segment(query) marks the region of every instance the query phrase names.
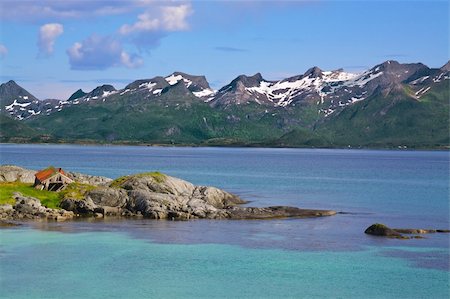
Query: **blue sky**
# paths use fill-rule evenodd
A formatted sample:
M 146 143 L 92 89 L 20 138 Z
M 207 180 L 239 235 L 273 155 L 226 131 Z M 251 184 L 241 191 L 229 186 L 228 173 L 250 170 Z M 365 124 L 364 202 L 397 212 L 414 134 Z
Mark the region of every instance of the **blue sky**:
M 309 67 L 318 66 L 325 70 L 341 68 L 351 72 L 358 72 L 387 60 L 397 60 L 401 62 L 422 62 L 431 67 L 440 67 L 449 60 L 449 1 L 219 1 L 174 1 L 130 0 L 124 1 L 72 0 L 58 1 L 0 0 L 0 68 L 1 83 L 12 79 L 39 98 L 66 98 L 78 88 L 88 91 L 101 84 L 112 84 L 119 89 L 132 81 L 180 71 L 196 75 L 205 75 L 213 88 L 219 88 L 241 74 L 251 75 L 260 71 L 265 79 L 273 80 L 304 73 Z

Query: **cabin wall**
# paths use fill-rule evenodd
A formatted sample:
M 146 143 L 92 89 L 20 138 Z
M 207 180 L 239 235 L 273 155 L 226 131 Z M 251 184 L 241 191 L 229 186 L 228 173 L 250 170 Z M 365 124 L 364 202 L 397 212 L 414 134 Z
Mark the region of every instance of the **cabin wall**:
M 41 182 L 36 177 L 35 181 L 34 185 L 36 189 L 43 190 L 48 190 L 56 188 L 55 190 L 50 190 L 58 192 L 66 188 L 68 184 L 72 183 L 74 181 L 73 180 L 59 173 Z M 59 186 L 54 186 L 57 185 Z

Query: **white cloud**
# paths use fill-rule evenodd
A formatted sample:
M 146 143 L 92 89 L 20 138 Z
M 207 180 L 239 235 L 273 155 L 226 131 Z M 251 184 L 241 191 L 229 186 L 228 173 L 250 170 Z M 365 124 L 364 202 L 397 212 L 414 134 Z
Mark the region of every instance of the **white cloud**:
M 6 57 L 6 56 L 8 53 L 8 49 L 2 44 L 0 44 L 0 58 L 2 58 Z
M 187 21 L 186 22 L 187 17 L 191 15 L 193 11 L 190 4 L 184 4 L 177 6 L 167 6 L 162 8 L 162 13 L 163 11 L 162 17 L 164 28 L 169 31 L 176 31 L 185 30 L 189 28 Z
M 129 54 L 124 51 L 121 52 L 120 60 L 122 64 L 123 65 L 129 68 L 136 68 L 142 65 L 143 65 L 143 59 L 140 57 L 136 55 L 134 55 L 130 56 Z
M 182 4 L 175 6 L 162 6 L 155 10 L 149 10 L 137 16 L 138 20 L 132 25 L 126 24 L 119 29 L 119 33 L 123 35 L 155 31 L 178 31 L 187 30 L 189 26 L 187 19 L 193 12 L 192 8 L 190 4 Z
M 152 18 L 149 13 L 145 13 L 138 15 L 138 21 L 132 25 L 124 24 L 119 30 L 119 32 L 124 35 L 126 35 L 134 32 L 158 30 L 160 27 L 160 21 L 161 20 Z
M 74 43 L 67 51 L 71 68 L 77 70 L 101 70 L 113 67 L 124 66 L 128 68 L 136 68 L 142 65 L 143 61 L 141 57 L 135 54 L 129 54 L 124 50 L 120 41 L 110 36 L 105 36 L 93 35 L 83 41 Z
M 63 25 L 56 23 L 50 23 L 44 25 L 40 27 L 38 41 L 39 55 L 48 56 L 52 54 L 54 50 L 54 46 L 56 38 L 61 35 L 64 31 Z

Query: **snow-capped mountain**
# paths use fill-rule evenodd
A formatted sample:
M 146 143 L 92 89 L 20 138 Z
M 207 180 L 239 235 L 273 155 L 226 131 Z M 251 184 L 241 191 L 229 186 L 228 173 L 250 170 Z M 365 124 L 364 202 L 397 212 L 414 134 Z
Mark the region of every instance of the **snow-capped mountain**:
M 316 105 L 318 114 L 328 117 L 336 111 L 364 100 L 375 94 L 380 93 L 387 97 L 392 91 L 405 90 L 407 95 L 418 100 L 435 86 L 444 80 L 450 79 L 449 63 L 438 69 L 429 68 L 421 63 L 411 64 L 401 64 L 395 61 L 387 61 L 359 74 L 346 72 L 342 69 L 331 71 L 324 71 L 317 67 L 310 68 L 303 74 L 276 81 L 265 80 L 259 72 L 252 76 L 240 75 L 228 84 L 216 91 L 212 89 L 204 76 L 195 76 L 180 72 L 176 72 L 166 77 L 159 76 L 149 79 L 137 80 L 129 84 L 124 89 L 117 90 L 111 85 L 102 85 L 88 93 L 78 90 L 67 100 L 48 100 L 40 101 L 32 95 L 12 81 L 0 85 L 0 111 L 12 117 L 20 120 L 41 115 L 48 115 L 70 106 L 114 101 L 121 98 L 140 100 L 155 100 L 165 94 L 164 100 L 187 98 L 197 99 L 207 103 L 213 108 L 222 109 L 236 105 L 242 105 L 251 103 L 276 109 L 294 107 L 298 104 Z
M 51 112 L 56 111 L 61 108 L 59 100 L 49 99 L 42 101 L 39 100 L 12 80 L 0 85 L 0 113 L 5 114 L 13 118 L 20 120 L 26 119 L 30 117 L 39 115 L 45 113 L 46 111 Z
M 318 111 L 328 116 L 338 109 L 363 100 L 377 92 L 382 92 L 386 95 L 392 90 L 404 83 L 411 85 L 411 89 L 415 91 L 415 96 L 419 98 L 431 89 L 433 84 L 449 78 L 448 63 L 440 69 L 431 69 L 421 63 L 413 64 L 401 64 L 395 61 L 387 61 L 359 74 L 345 72 L 341 69 L 333 71 L 323 71 L 316 66 L 308 70 L 303 74 L 277 81 L 270 81 L 263 79 L 260 73 L 250 77 L 242 75 L 234 79 L 231 83 L 220 89 L 210 102 L 213 107 L 225 107 L 231 105 L 240 105 L 254 102 L 261 105 L 267 105 L 277 107 L 283 107 L 294 106 L 298 103 L 312 102 L 320 107 Z
M 80 102 L 99 101 L 108 101 L 117 97 L 130 97 L 130 96 L 145 99 L 152 99 L 156 98 L 170 90 L 178 89 L 179 90 L 183 89 L 185 94 L 191 94 L 200 99 L 207 101 L 209 97 L 216 92 L 210 88 L 209 84 L 204 76 L 195 76 L 179 72 L 175 72 L 167 77 L 158 76 L 150 79 L 143 79 L 137 80 L 129 84 L 120 90 L 116 90 L 112 85 L 103 85 L 96 88 L 92 91 L 86 94 L 82 95 L 80 90 L 76 91 L 82 96 L 74 96 L 75 92 L 70 98 L 73 99 L 72 104 L 79 104 Z M 114 94 L 116 97 L 112 97 Z

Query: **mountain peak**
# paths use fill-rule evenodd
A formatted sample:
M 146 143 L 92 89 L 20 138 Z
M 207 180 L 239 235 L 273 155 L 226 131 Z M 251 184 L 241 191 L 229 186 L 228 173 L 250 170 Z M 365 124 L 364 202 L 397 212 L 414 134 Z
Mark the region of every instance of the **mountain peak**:
M 165 78 L 164 78 L 160 76 L 157 76 L 150 79 L 142 79 L 136 80 L 129 84 L 125 86 L 124 90 L 132 90 L 142 88 L 148 88 L 145 86 L 152 83 L 157 84 L 153 87 L 156 89 L 162 89 L 169 85 Z
M 19 85 L 13 80 L 10 80 L 7 82 L 3 84 L 10 85 Z
M 99 86 L 94 89 L 91 93 L 93 93 L 99 91 L 116 91 L 116 90 L 113 86 L 108 84 L 104 84 L 104 85 Z
M 166 77 L 165 78 L 165 79 L 170 85 L 174 85 L 180 81 L 183 81 L 186 85 L 186 86 L 191 92 L 195 92 L 200 91 L 206 89 L 210 89 L 209 83 L 207 82 L 206 77 L 202 75 L 200 76 L 192 75 L 185 73 L 177 71 Z
M 15 99 L 19 102 L 30 102 L 38 99 L 35 97 L 19 85 L 15 82 L 15 81 L 11 80 L 7 82 L 0 85 L 0 106 L 8 105 L 11 104 Z
M 384 62 L 380 64 L 379 64 L 372 68 L 373 70 L 380 71 L 378 70 L 384 71 L 391 70 L 389 71 L 394 71 L 400 67 L 401 65 L 398 61 L 392 60 L 388 60 Z
M 446 64 L 441 67 L 440 69 L 444 71 L 450 71 L 450 59 Z
M 323 74 L 323 72 L 319 67 L 315 66 L 309 69 L 304 73 L 304 77 L 321 77 Z
M 257 73 L 254 75 L 248 78 L 254 79 L 259 81 L 263 81 L 264 80 L 261 73 L 257 72 L 259 73 Z
M 264 80 L 261 74 L 261 73 L 257 73 L 252 76 L 241 75 L 234 79 L 231 83 L 231 85 L 235 85 L 239 82 L 243 84 L 246 87 L 251 87 L 258 86 L 261 81 L 265 81 Z
M 105 93 L 110 93 L 116 91 L 116 90 L 113 86 L 108 84 L 104 84 L 104 85 L 99 86 L 94 89 L 85 96 L 92 97 L 101 97 L 105 95 Z
M 12 89 L 10 88 L 17 89 L 22 88 L 21 86 L 17 84 L 14 80 L 10 80 L 7 82 L 0 85 L 4 88 L 7 88 Z
M 82 97 L 86 95 L 88 93 L 86 93 L 81 89 L 79 89 L 71 95 L 68 100 L 68 101 L 72 101 Z
M 380 65 L 388 66 L 392 64 L 393 66 L 395 65 L 399 65 L 400 63 L 398 61 L 394 60 L 388 60 L 384 62 Z

